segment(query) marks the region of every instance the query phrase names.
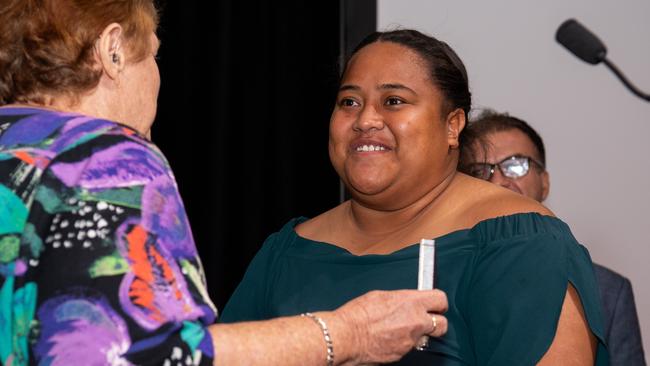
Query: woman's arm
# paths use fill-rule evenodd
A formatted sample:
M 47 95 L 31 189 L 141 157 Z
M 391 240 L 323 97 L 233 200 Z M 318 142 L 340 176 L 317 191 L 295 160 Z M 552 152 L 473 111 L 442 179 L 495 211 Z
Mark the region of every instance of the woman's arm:
M 597 343 L 596 338 L 591 331 L 587 322 L 578 294 L 573 286 L 569 284 L 563 304 L 556 333 L 552 343 L 550 347 L 538 364 L 539 366 L 554 365 L 578 366 L 589 365 L 594 365 Z
M 338 309 L 330 312 L 319 312 L 314 314 L 326 323 L 331 336 L 334 354 L 334 364 L 338 365 L 349 364 L 382 363 L 396 361 L 413 348 L 422 335 L 441 336 L 447 331 L 447 320 L 440 313 L 447 311 L 447 300 L 444 293 L 438 290 L 429 291 L 402 290 L 398 291 L 373 291 L 349 302 Z M 327 348 L 322 329 L 311 319 L 304 317 L 286 317 L 265 321 L 213 325 L 208 328 L 213 338 L 216 365 L 326 365 Z M 435 328 L 430 313 L 437 313 Z

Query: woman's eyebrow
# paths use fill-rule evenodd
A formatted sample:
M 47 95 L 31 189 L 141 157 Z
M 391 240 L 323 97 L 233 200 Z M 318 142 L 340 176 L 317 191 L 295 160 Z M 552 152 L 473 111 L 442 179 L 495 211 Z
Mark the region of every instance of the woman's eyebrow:
M 350 90 L 357 91 L 361 89 L 359 86 L 351 84 L 345 84 L 341 86 L 340 85 L 339 91 L 346 91 Z
M 402 84 L 398 83 L 385 83 L 387 84 L 382 84 L 377 88 L 380 90 L 405 90 L 414 94 L 417 94 L 414 90 Z
M 378 86 L 377 89 L 380 90 L 405 90 L 414 94 L 418 94 L 414 90 L 402 84 L 398 83 L 386 83 Z M 351 84 L 343 84 L 339 89 L 339 91 L 346 91 L 350 90 L 357 91 L 361 89 L 359 86 Z

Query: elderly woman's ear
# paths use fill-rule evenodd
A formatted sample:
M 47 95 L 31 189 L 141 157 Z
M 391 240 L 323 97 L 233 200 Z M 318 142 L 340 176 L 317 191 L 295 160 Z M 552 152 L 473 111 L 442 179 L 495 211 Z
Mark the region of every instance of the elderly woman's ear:
M 122 36 L 123 28 L 117 23 L 110 23 L 102 32 L 96 44 L 95 49 L 96 56 L 99 63 L 105 74 L 111 79 L 116 79 L 121 71 L 123 70 L 126 60 L 125 49 Z
M 466 118 L 465 114 L 463 110 L 458 108 L 453 111 L 447 115 L 446 123 L 447 125 L 447 135 L 449 147 L 452 149 L 455 149 L 459 147 L 459 138 L 460 134 L 465 126 L 466 122 Z

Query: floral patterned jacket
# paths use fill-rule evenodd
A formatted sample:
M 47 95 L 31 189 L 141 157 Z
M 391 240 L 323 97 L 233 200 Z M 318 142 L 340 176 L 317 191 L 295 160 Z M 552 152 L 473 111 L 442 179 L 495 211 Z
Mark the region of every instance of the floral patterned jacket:
M 207 295 L 204 275 L 181 198 L 168 163 L 160 151 L 130 128 L 116 123 L 80 115 L 28 108 L 0 108 L 0 360 L 3 365 L 41 364 L 46 365 L 211 365 L 214 354 L 211 338 L 205 327 L 214 322 L 217 311 Z

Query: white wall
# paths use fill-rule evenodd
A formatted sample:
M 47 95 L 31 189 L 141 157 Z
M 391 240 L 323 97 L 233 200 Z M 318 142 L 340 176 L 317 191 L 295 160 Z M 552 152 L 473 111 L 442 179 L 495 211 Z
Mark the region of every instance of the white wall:
M 650 104 L 631 94 L 603 65 L 593 66 L 582 62 L 557 43 L 554 38 L 557 27 L 567 18 L 575 18 L 594 32 L 608 46 L 608 56 L 640 89 L 650 92 L 650 0 L 548 0 L 544 1 L 516 0 L 471 1 L 465 0 L 434 1 L 430 0 L 378 0 L 378 28 L 382 30 L 399 26 L 419 29 L 449 43 L 458 53 L 468 69 L 475 107 L 490 107 L 523 118 L 539 131 L 546 143 L 548 167 L 551 177 L 551 193 L 546 205 L 571 226 L 577 239 L 588 247 L 594 260 L 619 272 L 632 281 L 646 352 L 650 356 L 650 265 Z

